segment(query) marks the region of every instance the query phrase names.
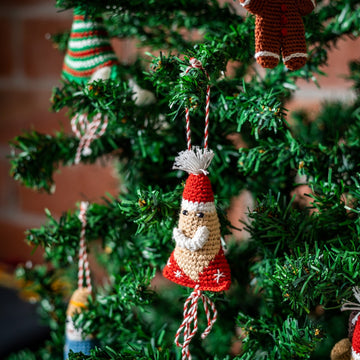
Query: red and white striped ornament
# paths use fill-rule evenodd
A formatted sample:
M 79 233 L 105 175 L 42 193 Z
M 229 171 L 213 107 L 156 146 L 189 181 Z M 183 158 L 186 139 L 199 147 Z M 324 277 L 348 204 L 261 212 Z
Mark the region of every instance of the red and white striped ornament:
M 98 113 L 89 121 L 87 114 L 80 114 L 74 116 L 71 121 L 72 130 L 75 134 L 80 140 L 76 153 L 74 163 L 76 164 L 80 163 L 81 155 L 86 156 L 91 155 L 92 151 L 90 147 L 91 143 L 96 139 L 100 138 L 105 132 L 108 125 L 108 119 L 106 115 L 102 119 L 102 114 Z
M 83 288 L 84 284 L 84 272 L 85 274 L 85 280 L 86 286 L 90 294 L 92 292 L 91 277 L 89 264 L 88 259 L 86 241 L 85 234 L 86 230 L 87 220 L 86 214 L 89 204 L 86 202 L 81 202 L 80 208 L 79 219 L 82 225 L 80 236 L 79 248 L 78 271 L 78 288 Z
M 204 149 L 208 149 L 208 131 L 209 123 L 210 101 L 210 83 L 207 86 L 206 94 L 205 117 L 204 141 Z M 210 77 L 208 73 L 202 65 L 200 61 L 194 58 L 190 58 L 190 66 L 186 69 L 185 74 L 188 74 L 191 69 L 199 69 L 203 71 L 210 82 Z M 186 130 L 187 146 L 188 150 L 191 150 L 191 137 L 190 122 L 190 118 L 189 109 L 185 107 Z
M 187 299 L 184 305 L 184 310 L 183 315 L 184 319 L 176 334 L 175 338 L 175 342 L 177 346 L 182 348 L 182 359 L 187 359 L 191 360 L 191 355 L 189 349 L 189 345 L 192 339 L 196 333 L 198 329 L 197 323 L 198 323 L 197 311 L 198 307 L 198 300 L 201 299 L 203 303 L 205 312 L 207 319 L 207 327 L 204 331 L 201 336 L 202 339 L 205 339 L 210 332 L 213 326 L 217 319 L 217 311 L 214 302 L 212 301 L 199 290 L 199 285 L 197 285 L 194 290 Z M 178 341 L 183 332 L 183 342 L 182 344 Z M 191 329 L 191 324 L 193 321 L 193 329 Z M 213 313 L 211 317 L 211 313 L 209 305 Z

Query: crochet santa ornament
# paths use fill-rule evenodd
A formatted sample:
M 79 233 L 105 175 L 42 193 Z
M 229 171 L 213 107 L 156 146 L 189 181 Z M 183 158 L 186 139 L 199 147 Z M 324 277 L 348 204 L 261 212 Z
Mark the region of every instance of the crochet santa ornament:
M 291 70 L 296 70 L 304 66 L 307 60 L 307 51 L 305 39 L 305 32 L 302 17 L 312 12 L 316 5 L 315 0 L 240 0 L 241 5 L 256 16 L 255 39 L 255 58 L 260 65 L 265 68 L 273 68 L 279 63 L 281 53 L 285 66 Z
M 74 325 L 73 316 L 77 313 L 79 313 L 85 309 L 86 309 L 88 302 L 88 298 L 90 294 L 88 288 L 78 288 L 73 294 L 70 300 L 66 313 L 67 317 L 66 324 L 66 331 L 64 353 L 64 360 L 67 360 L 70 350 L 74 352 L 81 352 L 85 355 L 90 355 L 90 350 L 95 347 L 95 342 L 93 336 L 89 335 L 84 337 L 81 329 L 76 329 Z
M 206 170 L 210 163 L 214 152 L 207 150 L 202 150 L 198 149 L 182 151 L 175 160 L 174 168 L 186 171 L 190 174 L 184 187 L 178 226 L 172 230 L 176 246 L 168 262 L 163 271 L 164 276 L 178 284 L 192 288 L 198 286 L 198 290 L 217 291 L 227 290 L 230 285 L 230 270 L 221 245 L 220 226 L 214 202 L 214 197 L 210 181 Z
M 67 50 L 64 61 L 62 74 L 63 78 L 70 81 L 74 81 L 78 83 L 84 83 L 90 80 L 100 79 L 104 80 L 116 77 L 118 60 L 112 48 L 108 34 L 101 17 L 91 17 L 85 16 L 85 13 L 78 9 L 75 9 L 73 22 Z
M 205 149 L 194 148 L 181 152 L 175 160 L 174 168 L 183 170 L 189 173 L 184 189 L 178 226 L 172 231 L 176 246 L 163 271 L 164 276 L 175 283 L 195 289 L 186 301 L 184 307 L 184 319 L 175 337 L 175 343 L 182 348 L 182 360 L 191 359 L 189 344 L 197 329 L 197 303 L 200 298 L 203 302 L 207 320 L 207 327 L 203 333 L 202 338 L 207 336 L 216 320 L 217 314 L 214 303 L 202 293 L 202 290 L 219 292 L 228 289 L 231 283 L 229 266 L 225 258 L 221 243 L 220 226 L 214 202 L 214 197 L 207 170 L 214 155 L 212 151 Z M 179 344 L 179 337 L 183 331 L 183 343 Z M 211 319 L 210 308 L 214 313 Z M 193 329 L 190 328 L 193 321 Z
M 90 355 L 90 350 L 94 348 L 96 344 L 93 336 L 91 335 L 83 336 L 83 332 L 82 329 L 76 329 L 74 325 L 73 316 L 78 313 L 80 313 L 87 308 L 89 296 L 92 294 L 92 289 L 89 264 L 88 260 L 86 242 L 85 236 L 87 221 L 86 213 L 89 205 L 87 202 L 81 202 L 80 208 L 79 219 L 81 223 L 81 229 L 79 247 L 78 281 L 78 287 L 73 294 L 71 298 L 67 309 L 66 316 L 65 347 L 64 345 L 64 360 L 67 360 L 70 350 L 74 352 L 81 352 L 85 355 Z M 84 281 L 85 279 L 86 286 L 84 286 Z
M 342 310 L 353 310 L 350 316 L 349 321 L 349 325 L 348 338 L 343 339 L 336 343 L 331 352 L 331 360 L 360 360 L 360 323 L 359 319 L 360 315 L 360 304 L 347 301 L 342 305 Z M 360 290 L 357 286 L 353 289 L 354 295 L 360 303 Z

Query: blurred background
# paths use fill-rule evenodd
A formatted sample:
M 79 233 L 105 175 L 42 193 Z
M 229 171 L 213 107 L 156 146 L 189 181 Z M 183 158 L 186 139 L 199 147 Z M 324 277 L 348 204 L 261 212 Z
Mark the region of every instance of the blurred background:
M 11 151 L 8 142 L 24 130 L 34 129 L 48 134 L 61 129 L 70 132 L 69 120 L 65 113 L 49 113 L 51 91 L 54 86 L 58 85 L 62 66 L 63 54 L 57 50 L 49 39 L 51 34 L 70 29 L 72 21 L 72 12 L 60 12 L 54 6 L 56 1 L 48 0 L 1 0 L 0 5 L 0 32 L 3 36 L 0 63 L 0 246 L 0 340 L 0 359 L 9 349 L 9 344 L 4 334 L 9 332 L 8 325 L 4 333 L 4 324 L 9 324 L 10 318 L 5 315 L 9 313 L 5 304 L 10 304 L 24 317 L 34 322 L 36 316 L 32 308 L 20 302 L 14 294 L 21 285 L 14 279 L 13 272 L 18 264 L 31 265 L 42 261 L 41 251 L 33 249 L 26 244 L 24 233 L 26 229 L 36 227 L 45 222 L 44 208 L 48 208 L 56 218 L 64 211 L 76 208 L 76 203 L 82 200 L 99 202 L 106 193 L 117 195 L 119 185 L 111 161 L 105 160 L 94 165 L 83 165 L 61 168 L 55 176 L 56 187 L 53 194 L 39 193 L 21 186 L 10 177 L 10 164 L 7 158 Z M 354 97 L 346 80 L 348 72 L 348 63 L 359 55 L 360 40 L 344 39 L 338 43 L 337 49 L 330 54 L 327 71 L 330 76 L 317 79 L 322 88 L 317 88 L 313 83 L 299 82 L 300 89 L 292 101 L 287 106 L 289 110 L 301 108 L 316 112 L 323 101 L 340 99 L 346 101 Z M 114 48 L 121 62 L 126 63 L 134 61 L 138 52 L 144 52 L 131 40 L 113 40 Z M 252 198 L 245 194 L 242 198 L 234 199 L 232 210 L 229 215 L 234 224 L 244 213 Z M 238 3 L 229 0 L 235 7 L 239 7 Z M 41 336 L 46 336 L 46 330 L 42 329 Z M 20 347 L 24 345 L 18 342 L 15 346 Z M 24 308 L 24 314 L 19 310 Z

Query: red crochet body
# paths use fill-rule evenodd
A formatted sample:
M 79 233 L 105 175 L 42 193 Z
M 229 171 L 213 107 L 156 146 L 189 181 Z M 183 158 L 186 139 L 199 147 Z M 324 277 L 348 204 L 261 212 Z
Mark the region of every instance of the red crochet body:
M 352 347 L 353 353 L 354 351 L 357 356 L 360 356 L 360 322 L 358 318 L 355 325 L 355 327 L 352 340 Z
M 219 252 L 209 264 L 210 265 L 199 274 L 199 281 L 194 281 L 186 275 L 178 265 L 175 259 L 173 251 L 170 257 L 167 264 L 163 270 L 163 275 L 168 279 L 180 285 L 186 286 L 194 289 L 196 285 L 199 285 L 199 290 L 219 292 L 229 289 L 231 282 L 231 276 L 230 269 L 223 252 L 222 248 L 220 248 Z

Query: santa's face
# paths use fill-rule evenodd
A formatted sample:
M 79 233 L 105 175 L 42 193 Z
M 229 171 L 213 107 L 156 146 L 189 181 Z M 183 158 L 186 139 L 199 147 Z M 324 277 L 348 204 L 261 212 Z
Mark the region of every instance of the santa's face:
M 219 223 L 216 211 L 187 210 L 186 208 L 182 207 L 180 214 L 179 223 L 178 227 L 173 229 L 173 237 L 176 243 L 177 247 L 184 248 L 193 252 L 197 251 L 203 248 L 211 238 L 217 240 L 214 238 L 220 238 L 219 233 Z
M 201 211 L 189 211 L 183 208 L 182 208 L 180 213 L 178 226 L 186 236 L 192 238 L 199 227 L 203 226 L 207 226 L 213 214 L 207 212 Z M 215 216 L 217 216 L 216 214 L 215 212 Z

